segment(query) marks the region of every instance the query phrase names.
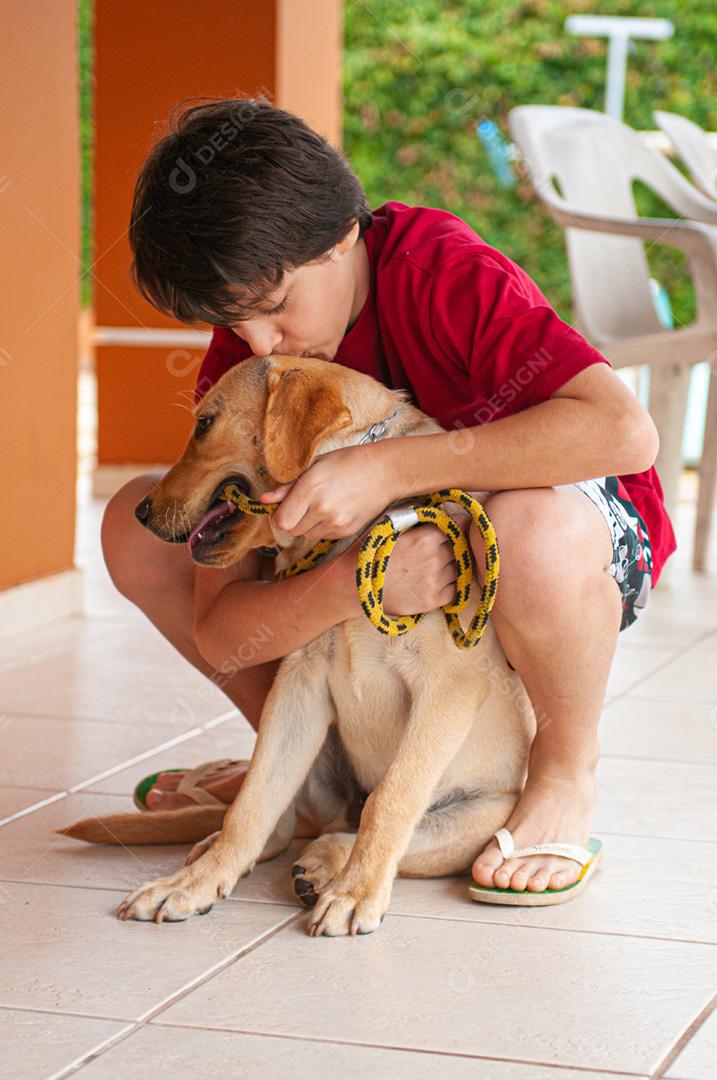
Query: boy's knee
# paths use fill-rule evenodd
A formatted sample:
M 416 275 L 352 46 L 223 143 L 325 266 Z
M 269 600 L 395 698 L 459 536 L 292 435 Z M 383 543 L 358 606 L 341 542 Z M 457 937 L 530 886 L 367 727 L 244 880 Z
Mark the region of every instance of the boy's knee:
M 610 546 L 609 533 L 600 519 L 596 519 L 588 499 L 577 500 L 555 489 L 547 488 L 502 490 L 486 500 L 485 508 L 495 528 L 500 552 L 502 573 L 495 605 L 508 615 L 540 623 L 551 606 L 563 606 L 566 597 L 578 597 L 581 581 L 598 580 L 602 566 L 598 557 L 590 558 L 591 551 L 599 551 L 601 559 L 604 545 Z M 484 560 L 483 539 L 472 522 L 469 536 L 482 584 Z
M 511 564 L 511 577 L 515 578 L 523 572 L 528 579 L 535 574 L 547 571 L 554 561 L 555 539 L 560 530 L 555 518 L 555 505 L 550 496 L 552 490 L 539 488 L 501 491 L 486 499 L 484 507 L 495 529 L 502 560 Z M 476 525 L 472 521 L 469 534 L 470 543 L 482 572 L 484 560 L 484 541 Z
M 485 501 L 485 509 L 494 526 L 498 541 L 502 571 L 495 603 L 506 615 L 520 615 L 520 619 L 544 619 L 547 601 L 559 594 L 570 574 L 570 559 L 565 546 L 565 531 L 558 516 L 560 511 L 553 488 L 515 489 L 498 492 Z M 472 522 L 469 537 L 478 569 L 478 575 L 482 584 L 485 559 L 483 538 Z
M 137 592 L 142 586 L 143 571 L 151 561 L 146 558 L 146 547 L 154 539 L 135 517 L 135 509 L 148 492 L 161 477 L 161 472 L 138 475 L 124 485 L 110 499 L 104 511 L 101 528 L 101 541 L 104 560 L 115 587 L 128 598 L 134 599 Z

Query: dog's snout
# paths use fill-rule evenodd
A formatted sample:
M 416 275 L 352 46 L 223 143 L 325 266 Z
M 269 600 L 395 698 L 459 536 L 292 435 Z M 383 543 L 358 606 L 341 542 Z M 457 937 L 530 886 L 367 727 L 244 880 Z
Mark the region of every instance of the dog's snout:
M 151 499 L 147 497 L 139 503 L 135 510 L 135 515 L 141 524 L 146 525 L 151 509 L 152 504 Z

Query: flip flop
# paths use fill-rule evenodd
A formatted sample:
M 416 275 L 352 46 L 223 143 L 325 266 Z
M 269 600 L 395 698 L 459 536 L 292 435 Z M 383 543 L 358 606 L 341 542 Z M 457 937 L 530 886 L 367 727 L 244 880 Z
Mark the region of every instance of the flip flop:
M 194 768 L 187 769 L 177 768 L 162 769 L 146 777 L 137 784 L 133 793 L 133 801 L 140 811 L 153 812 L 146 804 L 146 798 L 149 791 L 156 783 L 158 778 L 162 773 L 177 772 L 185 772 L 185 776 L 180 781 L 174 793 L 187 796 L 198 805 L 216 805 L 226 807 L 228 805 L 204 789 L 197 786 L 199 782 L 222 767 L 235 764 L 250 764 L 246 759 L 221 759 L 214 761 L 206 762 Z
M 587 848 L 565 843 L 546 843 L 515 850 L 512 835 L 508 829 L 503 828 L 494 833 L 504 859 L 541 854 L 551 854 L 573 859 L 581 864 L 582 869 L 577 880 L 571 884 L 559 889 L 548 889 L 538 892 L 514 890 L 510 888 L 487 887 L 474 883 L 469 886 L 471 898 L 480 902 L 518 906 L 548 906 L 562 903 L 575 897 L 582 891 L 602 859 L 603 853 L 603 843 L 595 837 L 589 837 Z

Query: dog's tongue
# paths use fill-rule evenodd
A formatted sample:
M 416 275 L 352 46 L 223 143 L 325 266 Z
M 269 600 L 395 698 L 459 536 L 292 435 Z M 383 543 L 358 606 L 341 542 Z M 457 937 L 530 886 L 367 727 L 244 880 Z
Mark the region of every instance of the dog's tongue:
M 202 538 L 201 533 L 210 523 L 221 517 L 232 514 L 236 511 L 236 507 L 232 504 L 228 502 L 223 502 L 211 508 L 191 533 L 188 539 L 188 546 L 191 551 Z

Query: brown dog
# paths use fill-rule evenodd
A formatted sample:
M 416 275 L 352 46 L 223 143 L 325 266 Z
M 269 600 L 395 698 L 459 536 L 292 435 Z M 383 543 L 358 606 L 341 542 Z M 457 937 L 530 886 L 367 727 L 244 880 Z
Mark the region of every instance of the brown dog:
M 536 718 L 520 677 L 511 670 L 490 623 L 478 647 L 466 652 L 455 647 L 440 611 L 433 611 L 409 634 L 395 638 L 382 635 L 363 617 L 348 620 L 283 659 L 265 703 L 250 768 L 231 808 L 202 807 L 88 819 L 60 832 L 94 842 L 163 843 L 202 838 L 221 823 L 221 829 L 194 846 L 183 870 L 140 886 L 119 905 L 118 915 L 139 920 L 176 921 L 206 911 L 256 865 L 286 849 L 295 835 L 297 819 L 311 823 L 314 839 L 302 852 L 294 869 L 296 894 L 311 910 L 309 933 L 332 935 L 370 932 L 378 928 L 389 903 L 394 876 L 425 877 L 464 873 L 497 829 L 507 821 L 524 785 Z M 150 492 L 142 508 L 147 526 L 163 540 L 189 543 L 195 561 L 222 568 L 241 560 L 251 549 L 279 544 L 276 571 L 295 563 L 313 544 L 272 527 L 272 516 L 248 516 L 215 500 L 229 478 L 254 498 L 300 475 L 320 453 L 359 443 L 372 426 L 388 419 L 384 438 L 441 432 L 440 426 L 408 402 L 405 395 L 351 369 L 314 359 L 275 356 L 245 360 L 225 374 L 197 406 L 195 431 L 182 457 Z M 465 625 L 475 612 L 479 591 L 476 587 L 462 617 Z M 331 558 L 352 545 L 347 538 L 335 544 Z

